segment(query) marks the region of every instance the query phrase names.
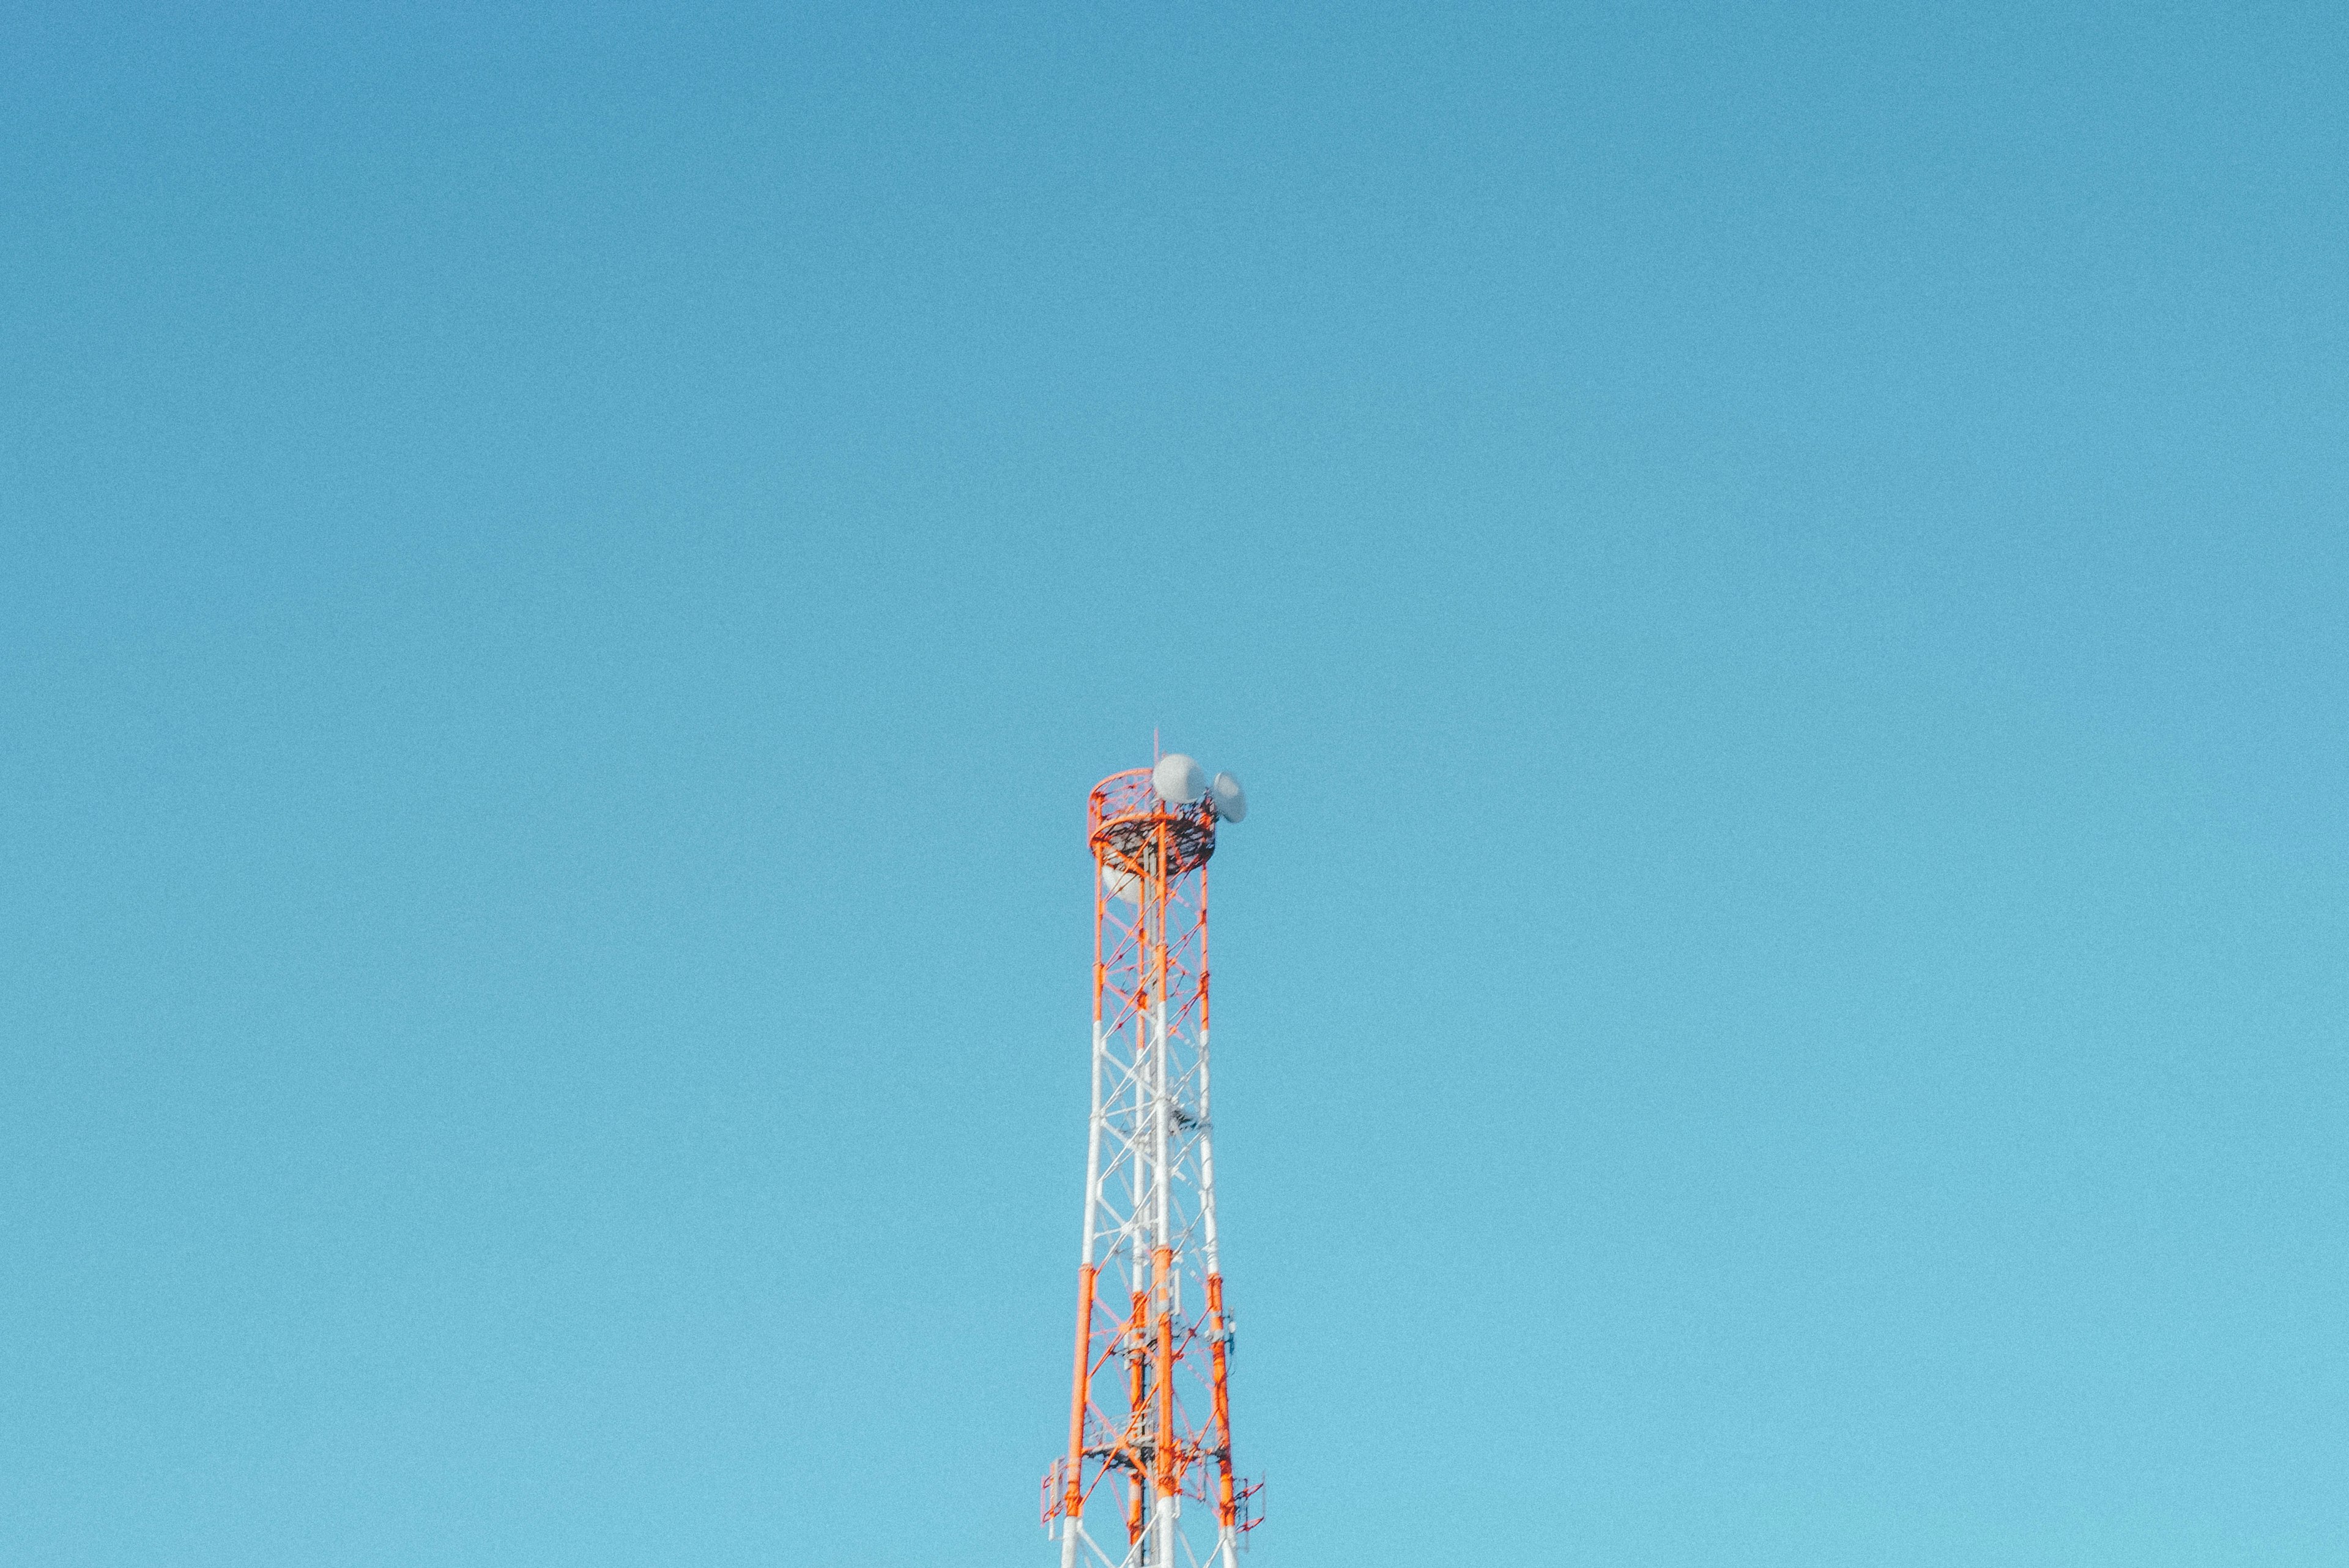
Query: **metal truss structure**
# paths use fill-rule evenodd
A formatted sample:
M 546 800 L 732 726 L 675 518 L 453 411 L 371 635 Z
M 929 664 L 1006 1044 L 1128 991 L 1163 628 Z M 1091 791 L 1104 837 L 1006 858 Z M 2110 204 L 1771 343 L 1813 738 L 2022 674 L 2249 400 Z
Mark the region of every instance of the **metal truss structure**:
M 1254 1523 L 1256 1486 L 1233 1472 L 1227 1376 L 1234 1335 L 1218 1262 L 1209 1085 L 1206 864 L 1216 846 L 1216 811 L 1213 794 L 1182 805 L 1160 797 L 1145 768 L 1110 776 L 1092 790 L 1089 812 L 1096 919 L 1091 1118 L 1068 1451 L 1043 1478 L 1043 1522 L 1059 1541 L 1062 1568 L 1234 1568 L 1234 1552 Z

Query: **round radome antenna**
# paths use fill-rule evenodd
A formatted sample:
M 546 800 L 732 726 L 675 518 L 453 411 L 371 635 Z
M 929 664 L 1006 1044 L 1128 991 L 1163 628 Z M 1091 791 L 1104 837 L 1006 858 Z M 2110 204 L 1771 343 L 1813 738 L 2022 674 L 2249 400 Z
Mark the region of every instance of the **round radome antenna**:
M 1221 820 L 1236 823 L 1244 821 L 1247 811 L 1247 796 L 1239 780 L 1229 772 L 1219 772 L 1215 775 L 1211 788 L 1217 815 Z
M 1104 888 L 1111 897 L 1131 904 L 1139 904 L 1140 879 L 1133 872 L 1104 864 L 1102 869 L 1102 880 Z
M 1184 805 L 1196 802 L 1207 790 L 1207 780 L 1203 769 L 1192 757 L 1179 753 L 1168 753 L 1159 760 L 1153 771 L 1153 784 L 1157 794 L 1171 805 Z

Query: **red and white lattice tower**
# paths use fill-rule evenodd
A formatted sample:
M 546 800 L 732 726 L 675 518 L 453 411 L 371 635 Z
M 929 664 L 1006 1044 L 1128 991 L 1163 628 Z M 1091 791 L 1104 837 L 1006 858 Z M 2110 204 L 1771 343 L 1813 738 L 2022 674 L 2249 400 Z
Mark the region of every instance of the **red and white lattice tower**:
M 1169 754 L 1154 767 L 1113 774 L 1092 789 L 1089 811 L 1095 916 L 1091 1116 L 1068 1448 L 1043 1480 L 1045 1526 L 1058 1535 L 1062 1568 L 1232 1568 L 1236 1548 L 1254 1522 L 1255 1487 L 1234 1474 L 1227 1382 L 1233 1333 L 1218 1260 L 1209 1089 L 1206 863 L 1215 851 L 1218 821 L 1239 821 L 1246 799 L 1228 774 L 1208 784 L 1190 758 Z

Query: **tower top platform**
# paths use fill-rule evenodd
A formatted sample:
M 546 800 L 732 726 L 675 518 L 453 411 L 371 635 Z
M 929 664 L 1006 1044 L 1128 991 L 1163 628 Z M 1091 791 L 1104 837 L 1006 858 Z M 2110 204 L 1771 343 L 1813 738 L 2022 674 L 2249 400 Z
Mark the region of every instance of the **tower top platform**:
M 1094 787 L 1088 802 L 1089 845 L 1102 865 L 1137 875 L 1150 875 L 1163 857 L 1164 875 L 1178 876 L 1205 865 L 1215 852 L 1217 815 L 1212 792 L 1189 804 L 1170 803 L 1157 793 L 1150 768 L 1112 774 Z

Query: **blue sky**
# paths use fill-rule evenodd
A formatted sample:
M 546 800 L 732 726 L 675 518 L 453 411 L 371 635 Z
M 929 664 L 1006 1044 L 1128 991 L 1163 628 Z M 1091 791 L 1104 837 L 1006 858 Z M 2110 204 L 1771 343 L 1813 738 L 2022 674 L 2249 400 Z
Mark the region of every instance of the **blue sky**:
M 2347 1558 L 2348 795 L 2349 29 L 2329 6 L 894 7 L 126 7 L 20 8 L 0 55 L 0 1557 L 48 1565 L 1009 1564 L 1049 1560 L 1032 1511 L 1064 1408 L 1085 1082 L 1086 786 L 1166 741 L 1247 779 L 1254 810 L 1216 860 L 1218 1130 L 1241 1464 L 1269 1476 L 1259 1563 L 2285 1565 Z

